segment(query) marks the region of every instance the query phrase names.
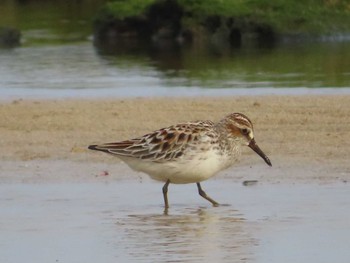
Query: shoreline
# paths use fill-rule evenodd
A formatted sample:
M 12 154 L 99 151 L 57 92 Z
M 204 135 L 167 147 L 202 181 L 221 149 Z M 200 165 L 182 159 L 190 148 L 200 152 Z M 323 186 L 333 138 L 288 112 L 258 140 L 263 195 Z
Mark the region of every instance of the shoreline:
M 288 88 L 280 87 L 266 88 L 268 87 L 225 89 L 227 88 L 210 88 L 206 89 L 193 87 L 191 88 L 171 88 L 167 90 L 166 94 L 163 93 L 164 88 L 156 87 L 151 90 L 144 91 L 142 87 L 133 91 L 138 95 L 130 95 L 130 90 L 127 88 L 110 89 L 112 88 L 90 89 L 85 89 L 83 95 L 81 90 L 77 89 L 68 89 L 60 90 L 54 89 L 50 91 L 46 89 L 36 89 L 16 88 L 14 92 L 8 89 L 1 90 L 3 97 L 0 98 L 0 103 L 8 103 L 14 101 L 20 101 L 24 100 L 28 101 L 77 100 L 111 100 L 111 97 L 118 100 L 133 99 L 191 99 L 195 98 L 202 99 L 233 97 L 280 96 L 291 96 L 295 97 L 304 96 L 346 96 L 350 95 L 350 87 L 329 87 L 317 88 L 295 87 Z
M 244 180 L 255 179 L 270 182 L 347 182 L 350 178 L 350 165 L 347 160 L 350 155 L 350 143 L 347 138 L 350 127 L 348 119 L 350 115 L 350 95 L 265 96 L 195 97 L 175 98 L 171 97 L 112 99 L 46 99 L 14 100 L 6 102 L 0 101 L 0 128 L 2 136 L 0 144 L 3 153 L 0 159 L 1 169 L 0 178 L 2 182 L 52 181 L 75 181 L 71 177 L 75 174 L 86 174 L 77 177 L 81 182 L 98 174 L 105 168 L 111 170 L 113 175 L 117 175 L 120 169 L 124 174 L 136 173 L 120 162 L 117 158 L 87 150 L 86 145 L 126 139 L 142 135 L 153 130 L 183 121 L 205 119 L 218 120 L 230 112 L 241 112 L 247 115 L 254 124 L 256 140 L 272 161 L 273 166 L 270 170 L 250 149 L 245 149 L 239 163 L 217 177 Z M 60 172 L 62 164 L 65 168 Z M 119 176 L 113 176 L 114 180 Z

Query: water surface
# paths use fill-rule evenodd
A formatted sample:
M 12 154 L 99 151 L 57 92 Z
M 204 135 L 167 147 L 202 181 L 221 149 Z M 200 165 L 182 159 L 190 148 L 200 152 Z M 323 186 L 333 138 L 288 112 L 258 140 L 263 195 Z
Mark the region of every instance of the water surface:
M 93 1 L 20 1 L 11 0 L 0 3 L 0 26 L 18 27 L 22 33 L 22 46 L 14 49 L 0 49 L 0 99 L 38 97 L 51 98 L 74 97 L 91 97 L 188 96 L 286 94 L 350 94 L 350 52 L 349 37 L 327 38 L 323 41 L 283 42 L 268 46 L 244 46 L 240 48 L 231 48 L 221 43 L 211 42 L 196 43 L 192 45 L 181 45 L 174 43 L 119 42 L 111 46 L 105 43 L 94 46 L 92 32 L 93 17 L 105 0 Z
M 164 58 L 154 57 L 149 54 L 105 54 L 88 42 L 65 45 L 24 47 L 11 50 L 0 50 L 0 93 L 2 98 L 23 97 L 106 97 L 110 96 L 127 97 L 150 96 L 180 96 L 282 94 L 349 94 L 350 72 L 350 46 L 343 43 L 332 44 L 326 43 L 313 44 L 319 49 L 305 49 L 301 47 L 295 49 L 285 46 L 267 52 L 263 51 L 257 54 L 243 50 L 222 56 L 213 56 L 204 51 L 198 54 L 195 50 L 182 50 L 180 54 Z
M 186 185 L 174 186 L 169 189 L 169 199 L 171 206 L 168 214 L 163 214 L 161 190 L 161 184 L 146 181 L 141 183 L 131 180 L 124 180 L 113 183 L 103 183 L 99 182 L 82 184 L 70 183 L 50 184 L 6 184 L 0 185 L 2 196 L 0 200 L 0 261 L 5 263 L 10 262 L 158 262 L 286 262 L 347 262 L 350 257 L 348 246 L 350 239 L 350 204 L 347 184 L 318 185 L 314 184 L 259 184 L 248 187 L 223 180 L 207 181 L 203 186 L 208 193 L 217 200 L 228 205 L 219 207 L 212 207 L 205 200 L 198 196 L 195 185 Z

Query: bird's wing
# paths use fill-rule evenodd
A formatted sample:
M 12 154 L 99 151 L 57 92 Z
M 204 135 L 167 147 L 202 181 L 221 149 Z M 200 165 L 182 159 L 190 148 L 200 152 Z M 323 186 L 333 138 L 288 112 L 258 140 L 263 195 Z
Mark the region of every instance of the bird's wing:
M 93 145 L 89 147 L 90 149 L 102 151 L 122 157 L 129 157 L 158 162 L 173 160 L 182 156 L 186 148 L 191 145 L 195 144 L 207 135 L 212 136 L 211 133 L 214 123 L 210 121 L 200 121 L 196 122 L 192 122 L 184 123 L 160 129 L 137 138 L 129 140 L 98 145 Z

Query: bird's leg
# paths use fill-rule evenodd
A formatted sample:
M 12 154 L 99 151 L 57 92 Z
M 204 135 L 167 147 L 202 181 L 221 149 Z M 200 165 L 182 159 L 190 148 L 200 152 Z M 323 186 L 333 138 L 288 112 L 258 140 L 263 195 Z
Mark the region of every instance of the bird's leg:
M 170 185 L 170 180 L 168 179 L 164 185 L 162 189 L 164 199 L 165 209 L 166 211 L 169 207 L 168 200 L 167 196 L 168 188 L 169 183 Z
M 200 183 L 196 183 L 197 185 L 199 195 L 206 199 L 207 200 L 212 203 L 213 206 L 219 206 L 219 203 L 218 203 L 208 196 L 205 192 L 201 187 Z

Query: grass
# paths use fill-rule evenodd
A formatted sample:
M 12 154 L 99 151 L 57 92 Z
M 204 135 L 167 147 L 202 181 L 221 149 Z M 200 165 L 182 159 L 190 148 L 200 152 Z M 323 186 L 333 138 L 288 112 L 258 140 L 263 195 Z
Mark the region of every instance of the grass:
M 145 12 L 146 8 L 152 4 L 157 1 L 155 0 L 134 0 L 128 1 L 120 0 L 116 0 L 111 2 L 106 3 L 105 9 L 115 16 L 116 18 L 121 19 L 128 17 L 135 16 L 137 16 Z
M 194 23 L 201 23 L 206 17 L 215 16 L 237 18 L 259 24 L 270 25 L 276 32 L 283 33 L 298 33 L 325 34 L 337 32 L 350 32 L 350 2 L 347 0 L 305 0 L 301 1 L 287 0 L 177 0 L 177 3 L 182 7 L 186 14 L 184 20 L 189 19 Z M 139 16 L 145 14 L 148 7 L 159 1 L 153 0 L 115 0 L 107 3 L 104 7 L 102 13 L 107 15 L 116 19 L 122 19 L 133 16 Z

